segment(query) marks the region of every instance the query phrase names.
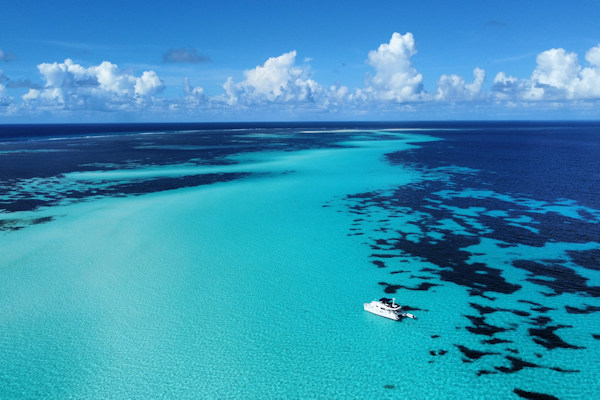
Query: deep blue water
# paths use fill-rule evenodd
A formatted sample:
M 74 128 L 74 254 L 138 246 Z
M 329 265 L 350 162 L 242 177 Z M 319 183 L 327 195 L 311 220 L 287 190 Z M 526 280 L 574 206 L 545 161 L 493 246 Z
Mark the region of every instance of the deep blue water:
M 428 168 L 456 165 L 480 170 L 480 182 L 492 186 L 499 192 L 521 194 L 545 201 L 556 201 L 562 197 L 578 201 L 582 205 L 595 208 L 600 207 L 600 123 L 578 123 L 572 122 L 551 124 L 547 123 L 475 123 L 464 126 L 449 125 L 456 131 L 446 132 L 436 132 L 434 136 L 443 137 L 446 141 L 431 143 L 422 151 L 412 153 L 414 162 L 423 164 Z M 410 162 L 409 156 L 399 153 L 389 159 L 394 162 Z
M 544 201 L 556 201 L 562 198 L 574 200 L 583 206 L 600 209 L 600 123 L 590 122 L 406 122 L 399 123 L 367 122 L 298 122 L 292 123 L 123 124 L 78 124 L 0 125 L 0 139 L 2 155 L 0 159 L 0 196 L 11 188 L 10 182 L 34 177 L 45 178 L 80 170 L 96 170 L 99 164 L 107 169 L 120 167 L 126 160 L 147 165 L 165 165 L 184 162 L 212 164 L 218 163 L 229 155 L 241 152 L 275 149 L 295 150 L 309 148 L 335 147 L 346 135 L 341 133 L 285 135 L 303 129 L 314 129 L 326 131 L 342 129 L 426 129 L 427 133 L 445 139 L 409 152 L 399 152 L 388 156 L 390 163 L 409 164 L 429 169 L 450 166 L 459 166 L 478 170 L 477 176 L 468 176 L 464 184 L 471 184 L 478 179 L 479 186 L 486 185 L 502 193 L 520 194 Z M 6 210 L 25 210 L 45 203 L 25 196 L 8 203 L 0 199 Z M 156 182 L 140 188 L 121 188 L 123 193 L 152 191 L 178 187 L 176 183 Z M 250 137 L 240 142 L 240 131 L 251 133 L 275 132 L 283 137 Z M 138 134 L 143 133 L 179 132 L 183 134 L 152 137 L 152 146 L 142 146 L 151 137 Z M 202 158 L 191 160 L 190 154 L 201 149 Z M 202 182 L 187 182 L 180 185 L 193 186 Z M 86 193 L 72 193 L 77 197 L 85 197 Z M 85 141 L 90 136 L 96 136 L 95 141 Z M 188 146 L 189 152 L 183 151 L 181 146 Z

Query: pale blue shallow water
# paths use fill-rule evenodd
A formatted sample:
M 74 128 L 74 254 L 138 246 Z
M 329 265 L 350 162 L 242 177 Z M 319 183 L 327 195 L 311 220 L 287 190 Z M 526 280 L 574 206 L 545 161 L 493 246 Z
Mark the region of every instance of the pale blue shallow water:
M 596 398 L 600 393 L 598 354 L 600 345 L 590 334 L 600 334 L 599 313 L 575 314 L 565 312 L 564 306 L 600 305 L 597 297 L 582 297 L 577 292 L 548 297 L 526 279 L 529 273 L 512 265 L 515 260 L 541 260 L 565 258 L 568 251 L 599 249 L 599 243 L 552 242 L 542 246 L 522 245 L 507 247 L 491 236 L 465 248 L 470 264 L 481 262 L 501 268 L 504 280 L 523 286 L 518 292 L 475 299 L 478 304 L 502 309 L 484 315 L 486 324 L 511 328 L 494 336 L 508 342 L 491 346 L 466 329 L 474 300 L 465 287 L 441 279 L 429 270 L 444 268 L 405 250 L 373 249 L 374 239 L 388 240 L 382 226 L 413 243 L 445 241 L 450 230 L 464 237 L 494 229 L 476 218 L 486 211 L 489 217 L 525 226 L 524 231 L 535 235 L 535 221 L 527 215 L 510 219 L 504 210 L 444 205 L 447 198 L 500 198 L 509 202 L 519 202 L 507 194 L 458 188 L 437 193 L 441 203 L 429 202 L 435 209 L 446 208 L 455 217 L 424 224 L 429 214 L 401 205 L 393 208 L 368 205 L 370 213 L 362 215 L 350 195 L 383 191 L 445 179 L 443 171 L 427 171 L 408 165 L 390 165 L 384 155 L 437 140 L 430 136 L 394 131 L 361 131 L 338 143 L 348 147 L 314 149 L 253 151 L 228 156 L 224 165 L 140 165 L 135 169 L 75 171 L 51 179 L 22 181 L 23 191 L 60 193 L 82 187 L 106 188 L 109 182 L 220 173 L 253 173 L 243 179 L 134 196 L 90 198 L 83 202 L 64 201 L 34 210 L 13 211 L 5 224 L 52 216 L 51 221 L 0 232 L 0 398 L 482 398 L 517 398 L 514 388 L 568 398 Z M 550 307 L 553 320 L 566 326 L 555 330 L 565 342 L 582 347 L 547 349 L 528 339 L 529 324 L 510 310 L 531 311 L 523 299 Z M 398 323 L 363 312 L 362 303 L 384 295 L 416 308 L 417 319 Z M 533 213 L 579 216 L 577 203 L 551 204 L 532 200 L 527 205 Z M 499 373 L 495 367 L 508 367 L 506 347 L 518 350 L 518 357 L 536 364 L 511 373 Z M 402 290 L 386 295 L 380 282 L 390 282 L 411 287 L 422 281 L 440 284 L 428 290 Z M 579 268 L 589 287 L 600 286 L 599 271 Z M 373 251 L 396 255 L 386 260 L 387 269 L 373 266 Z M 493 353 L 469 360 L 459 345 Z M 390 269 L 407 271 L 390 275 Z M 586 207 L 591 216 L 599 211 Z

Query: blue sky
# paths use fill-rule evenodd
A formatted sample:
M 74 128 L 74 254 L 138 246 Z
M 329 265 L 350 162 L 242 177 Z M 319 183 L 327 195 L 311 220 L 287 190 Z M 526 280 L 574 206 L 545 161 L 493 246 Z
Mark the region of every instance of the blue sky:
M 332 2 L 307 0 L 302 2 L 256 1 L 183 2 L 112 1 L 96 2 L 66 1 L 42 2 L 25 0 L 3 4 L 0 40 L 0 122 L 193 121 L 300 120 L 568 119 L 600 119 L 600 2 L 594 1 L 419 1 L 389 0 Z

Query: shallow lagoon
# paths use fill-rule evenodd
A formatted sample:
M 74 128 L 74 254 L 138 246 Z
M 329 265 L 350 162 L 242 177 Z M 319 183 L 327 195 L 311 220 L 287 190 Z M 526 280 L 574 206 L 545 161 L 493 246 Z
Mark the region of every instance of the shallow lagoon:
M 578 217 L 588 230 L 598 225 L 597 210 L 574 203 L 527 202 L 508 193 L 476 191 L 458 183 L 456 176 L 477 175 L 477 170 L 427 168 L 414 162 L 390 163 L 387 154 L 420 154 L 415 146 L 427 146 L 435 137 L 399 131 L 334 130 L 335 139 L 312 147 L 309 143 L 283 151 L 272 144 L 263 152 L 250 145 L 246 152 L 224 144 L 218 163 L 172 158 L 160 164 L 124 159 L 108 168 L 73 169 L 43 181 L 42 191 L 32 178 L 22 177 L 12 199 L 43 194 L 58 199 L 40 207 L 3 213 L 0 290 L 0 367 L 1 397 L 145 398 L 150 397 L 230 398 L 333 397 L 392 398 L 517 398 L 514 388 L 568 398 L 595 397 L 600 391 L 594 357 L 600 349 L 598 312 L 598 271 L 573 265 L 569 251 L 583 252 L 600 248 L 597 240 L 537 242 L 535 228 L 545 230 L 547 213 L 566 218 L 559 223 L 575 223 Z M 419 320 L 396 323 L 363 312 L 362 303 L 386 295 L 414 308 Z M 115 197 L 113 187 L 134 187 L 138 182 L 237 173 L 198 186 L 179 181 L 181 187 L 144 193 L 139 187 Z M 532 265 L 513 264 L 520 260 L 536 261 L 558 272 L 558 279 L 572 277 L 579 286 L 547 297 L 550 288 Z M 514 244 L 495 234 L 506 225 L 518 230 Z M 543 346 L 550 333 L 556 334 L 568 347 Z M 479 264 L 463 283 L 456 279 L 464 268 Z M 97 194 L 71 196 L 93 186 Z M 174 152 L 203 152 L 192 146 Z M 472 274 L 491 276 L 478 282 Z M 569 276 L 560 266 L 578 273 Z M 257 141 L 265 138 L 251 131 Z

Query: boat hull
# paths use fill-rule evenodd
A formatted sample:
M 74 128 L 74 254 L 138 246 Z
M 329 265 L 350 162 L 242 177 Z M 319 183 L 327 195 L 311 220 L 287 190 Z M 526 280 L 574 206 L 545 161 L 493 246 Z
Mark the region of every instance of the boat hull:
M 375 306 L 370 303 L 364 303 L 364 310 L 376 315 L 394 320 L 398 320 L 401 318 L 400 317 L 397 312 L 389 310 L 382 309 Z

